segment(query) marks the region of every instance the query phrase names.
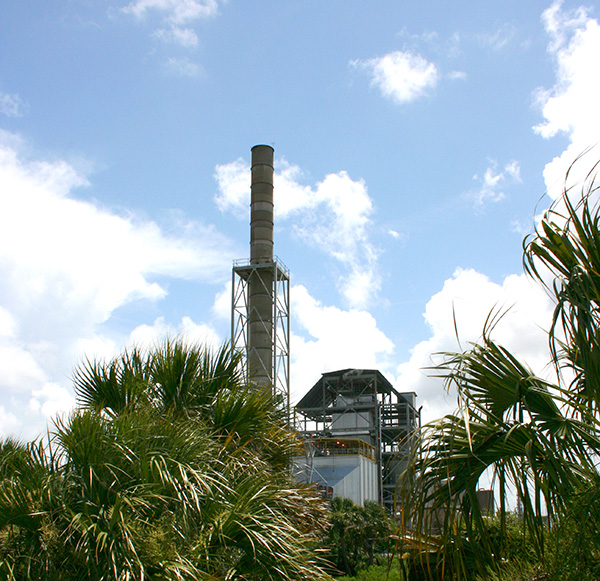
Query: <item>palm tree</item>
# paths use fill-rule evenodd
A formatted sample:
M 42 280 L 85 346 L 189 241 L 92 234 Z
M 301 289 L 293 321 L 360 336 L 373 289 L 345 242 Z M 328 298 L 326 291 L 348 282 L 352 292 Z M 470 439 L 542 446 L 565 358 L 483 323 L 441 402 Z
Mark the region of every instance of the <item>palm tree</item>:
M 568 191 L 546 213 L 533 237 L 525 242 L 524 264 L 527 273 L 546 287 L 556 304 L 549 334 L 551 361 L 557 378 L 554 382 L 535 375 L 527 365 L 491 338 L 498 313 L 491 313 L 480 342 L 459 353 L 448 353 L 435 371 L 448 388 L 455 386 L 458 394 L 458 412 L 424 426 L 418 434 L 413 458 L 401 481 L 405 526 L 419 535 L 421 552 L 432 576 L 468 579 L 474 570 L 484 571 L 501 563 L 502 535 L 506 530 L 507 500 L 512 494 L 522 508 L 523 522 L 537 559 L 544 562 L 547 533 L 564 521 L 576 504 L 572 500 L 589 495 L 597 497 L 600 486 L 596 457 L 600 451 L 600 427 L 598 409 L 600 402 L 600 214 L 594 202 L 597 188 L 593 173 L 589 174 L 579 203 L 572 202 L 573 191 Z M 484 475 L 493 481 L 499 498 L 500 542 L 492 534 L 475 495 Z M 585 510 L 598 522 L 600 510 L 595 506 Z M 549 271 L 554 283 L 544 285 Z
M 326 579 L 315 550 L 324 508 L 311 489 L 295 485 L 290 476 L 287 462 L 298 444 L 276 402 L 267 393 L 250 390 L 238 374 L 238 357 L 227 345 L 214 353 L 206 348 L 168 339 L 150 350 L 132 349 L 109 362 L 86 361 L 75 373 L 74 384 L 80 406 L 67 420 L 57 421 L 49 440 L 25 446 L 6 442 L 0 452 L 0 570 L 8 579 L 224 579 Z
M 335 497 L 330 501 L 329 522 L 329 541 L 332 557 L 338 570 L 348 575 L 356 575 L 357 571 L 375 564 L 377 557 L 388 554 L 390 550 L 392 533 L 395 529 L 394 522 L 385 508 L 375 501 L 365 501 L 363 506 L 354 504 L 351 499 L 340 497 Z

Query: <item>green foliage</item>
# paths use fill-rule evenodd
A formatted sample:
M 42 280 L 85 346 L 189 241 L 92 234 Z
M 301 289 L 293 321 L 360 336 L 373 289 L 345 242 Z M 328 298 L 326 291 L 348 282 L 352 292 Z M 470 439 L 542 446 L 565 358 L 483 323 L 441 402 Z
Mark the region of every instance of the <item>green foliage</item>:
M 600 514 L 596 508 L 600 500 L 600 484 L 596 481 L 586 490 L 569 501 L 567 510 L 562 518 L 556 524 L 550 534 L 546 546 L 546 562 L 553 579 L 560 581 L 594 581 L 600 578 Z
M 555 579 L 586 578 L 584 574 L 597 575 L 598 536 L 579 529 L 579 522 L 599 523 L 600 507 L 597 503 L 577 504 L 576 499 L 600 495 L 597 459 L 600 449 L 600 371 L 600 212 L 594 203 L 597 187 L 590 173 L 579 202 L 573 203 L 573 192 L 568 192 L 547 212 L 533 237 L 525 243 L 525 270 L 547 288 L 556 304 L 549 330 L 550 362 L 556 373 L 555 381 L 536 376 L 529 367 L 491 337 L 498 314 L 492 313 L 486 323 L 481 341 L 460 353 L 445 353 L 445 359 L 434 372 L 458 392 L 458 412 L 423 427 L 415 438 L 415 454 L 400 483 L 406 537 L 414 540 L 431 578 L 469 579 L 476 575 L 509 575 L 514 563 L 535 563 Z M 509 534 L 507 499 L 509 492 L 519 499 L 528 550 L 514 553 Z M 484 473 L 494 481 L 499 507 L 498 525 L 491 528 L 477 501 L 476 493 Z M 555 277 L 553 284 L 547 286 L 548 272 Z M 579 572 L 562 577 L 568 567 Z M 563 566 L 560 561 L 580 564 Z M 571 530 L 571 541 L 564 541 Z
M 410 572 L 408 559 L 395 558 L 388 564 L 375 564 L 361 570 L 354 576 L 348 576 L 338 577 L 336 581 L 409 581 L 413 579 Z
M 248 389 L 237 373 L 238 357 L 227 347 L 214 354 L 204 349 L 169 340 L 146 353 L 134 349 L 107 363 L 87 362 L 75 373 L 76 392 L 81 406 L 66 419 L 57 421 L 49 440 L 23 444 L 7 440 L 0 445 L 0 576 L 7 579 L 174 580 L 253 580 L 326 579 L 315 546 L 323 534 L 324 506 L 311 489 L 292 483 L 287 462 L 299 444 L 270 393 Z
M 373 564 L 379 555 L 390 552 L 393 545 L 391 536 L 395 528 L 393 522 L 384 508 L 376 502 L 366 501 L 364 506 L 357 505 L 347 498 L 336 497 L 331 500 L 329 518 L 329 543 L 331 554 L 331 559 L 339 571 L 353 575 L 361 568 Z
M 536 579 L 550 579 L 554 581 L 594 581 L 600 578 L 600 523 L 597 511 L 590 510 L 598 500 L 600 488 L 596 485 L 580 496 L 569 501 L 567 510 L 545 536 L 544 560 L 537 559 L 528 538 L 527 530 L 523 523 L 513 514 L 508 515 L 506 533 L 499 540 L 504 550 L 505 559 L 495 567 L 489 567 L 486 572 L 477 576 L 477 581 L 528 581 Z M 495 518 L 488 524 L 491 535 L 499 535 L 499 519 Z

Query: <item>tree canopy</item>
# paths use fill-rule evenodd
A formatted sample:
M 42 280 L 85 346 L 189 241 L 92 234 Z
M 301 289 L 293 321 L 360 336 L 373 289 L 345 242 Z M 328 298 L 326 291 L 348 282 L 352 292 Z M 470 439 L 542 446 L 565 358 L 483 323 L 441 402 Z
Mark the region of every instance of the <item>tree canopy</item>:
M 25 444 L 6 439 L 0 446 L 0 572 L 6 579 L 181 580 L 274 580 L 330 578 L 322 571 L 316 543 L 322 535 L 323 505 L 311 489 L 293 483 L 287 466 L 299 443 L 287 425 L 285 413 L 267 391 L 251 389 L 239 376 L 239 358 L 228 346 L 213 352 L 201 346 L 168 340 L 148 350 L 134 348 L 107 362 L 85 361 L 75 372 L 74 381 L 79 407 L 66 418 L 57 420 L 48 438 Z
M 570 189 L 543 215 L 534 235 L 524 241 L 524 270 L 548 290 L 556 306 L 548 330 L 551 378 L 537 376 L 526 363 L 492 338 L 498 313 L 491 313 L 480 340 L 462 352 L 448 353 L 434 372 L 458 392 L 458 412 L 424 426 L 418 434 L 411 463 L 401 482 L 404 525 L 418 541 L 422 556 L 434 578 L 472 578 L 474 571 L 501 567 L 503 550 L 497 539 L 505 536 L 509 497 L 514 497 L 522 513 L 523 525 L 539 563 L 547 562 L 548 536 L 570 522 L 574 535 L 583 522 L 599 524 L 600 510 L 597 504 L 588 505 L 580 499 L 597 498 L 600 487 L 597 459 L 600 452 L 600 427 L 598 411 L 600 402 L 600 216 L 594 172 L 589 174 L 578 197 Z M 497 494 L 500 523 L 500 536 L 491 536 L 489 524 L 476 498 L 484 475 L 491 480 Z

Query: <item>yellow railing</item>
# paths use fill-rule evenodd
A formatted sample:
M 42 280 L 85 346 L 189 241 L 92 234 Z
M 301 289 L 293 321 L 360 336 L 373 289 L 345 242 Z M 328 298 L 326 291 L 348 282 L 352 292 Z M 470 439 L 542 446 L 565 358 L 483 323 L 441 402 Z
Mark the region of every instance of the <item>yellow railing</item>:
M 319 438 L 310 441 L 316 448 L 315 455 L 320 456 L 355 455 L 360 455 L 373 461 L 376 461 L 376 452 L 375 447 L 360 439 L 336 438 Z

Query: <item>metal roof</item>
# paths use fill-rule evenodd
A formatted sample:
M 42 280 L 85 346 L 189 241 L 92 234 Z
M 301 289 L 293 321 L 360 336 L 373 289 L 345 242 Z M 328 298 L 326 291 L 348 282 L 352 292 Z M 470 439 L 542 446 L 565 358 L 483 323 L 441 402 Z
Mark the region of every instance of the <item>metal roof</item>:
M 382 373 L 374 369 L 355 369 L 351 368 L 323 373 L 321 377 L 299 402 L 295 407 L 298 412 L 330 407 L 334 400 L 335 396 L 342 392 L 347 393 L 349 388 L 356 395 L 363 394 L 369 383 L 375 380 L 372 384 L 376 389 L 376 393 L 389 394 L 401 399 L 401 395 L 383 375 Z

